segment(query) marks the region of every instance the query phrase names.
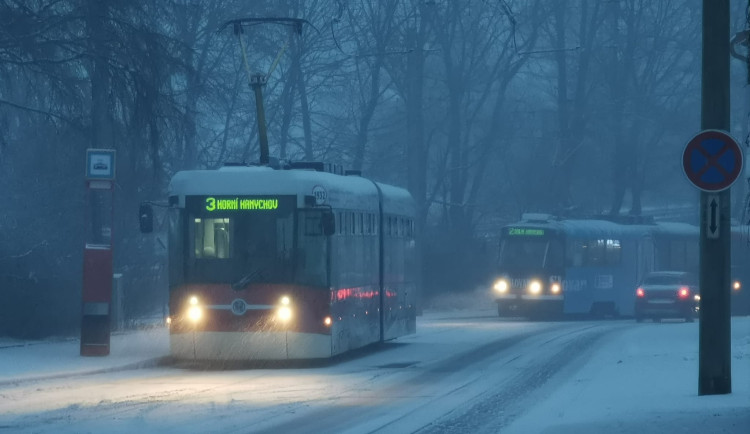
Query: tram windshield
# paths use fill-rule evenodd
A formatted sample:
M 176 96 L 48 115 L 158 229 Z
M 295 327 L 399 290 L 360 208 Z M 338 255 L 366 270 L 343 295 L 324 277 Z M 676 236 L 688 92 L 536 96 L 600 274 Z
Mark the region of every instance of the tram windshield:
M 306 212 L 300 213 L 300 221 L 296 224 L 295 197 L 261 198 L 188 197 L 186 201 L 184 238 L 185 242 L 184 275 L 187 282 L 214 283 L 230 283 L 234 289 L 241 290 L 254 283 L 294 283 L 317 286 L 327 286 L 326 238 L 320 230 L 314 230 L 315 216 L 320 224 L 320 211 L 315 214 Z
M 556 239 L 545 237 L 507 236 L 501 242 L 499 260 L 499 266 L 504 269 L 508 270 L 519 269 L 547 269 L 554 270 L 563 267 L 563 253 L 560 241 Z

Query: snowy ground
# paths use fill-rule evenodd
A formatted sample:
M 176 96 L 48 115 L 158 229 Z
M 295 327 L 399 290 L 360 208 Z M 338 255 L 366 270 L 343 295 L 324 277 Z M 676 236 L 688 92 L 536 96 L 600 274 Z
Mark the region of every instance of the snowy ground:
M 697 397 L 698 325 L 675 322 L 637 324 L 632 321 L 584 321 L 544 322 L 500 321 L 492 310 L 428 311 L 418 319 L 418 334 L 370 350 L 358 352 L 326 364 L 283 366 L 234 366 L 224 369 L 160 365 L 167 351 L 167 333 L 161 329 L 112 336 L 112 355 L 104 358 L 79 358 L 77 340 L 38 342 L 0 341 L 0 432 L 181 432 L 297 432 L 594 433 L 750 433 L 750 318 L 733 318 L 733 394 Z

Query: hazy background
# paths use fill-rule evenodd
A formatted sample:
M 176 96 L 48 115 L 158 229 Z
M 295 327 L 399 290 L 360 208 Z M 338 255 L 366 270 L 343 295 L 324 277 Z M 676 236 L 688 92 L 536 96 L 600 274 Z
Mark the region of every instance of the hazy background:
M 264 90 L 272 157 L 296 160 L 322 160 L 362 170 L 367 177 L 409 188 L 418 203 L 419 245 L 423 248 L 424 305 L 451 292 L 473 293 L 484 283 L 497 251 L 497 229 L 529 210 L 577 216 L 600 213 L 645 214 L 695 222 L 698 195 L 683 176 L 679 156 L 687 140 L 700 129 L 701 2 L 697 0 L 362 0 L 213 1 L 177 0 L 0 0 L 0 335 L 34 337 L 75 332 L 79 323 L 83 244 L 86 213 L 84 170 L 85 148 L 117 149 L 114 238 L 115 272 L 124 273 L 127 317 L 131 319 L 160 316 L 166 301 L 165 223 L 158 209 L 156 234 L 140 235 L 137 225 L 137 205 L 142 200 L 164 201 L 168 180 L 177 170 L 220 167 L 225 161 L 256 162 L 259 157 L 254 97 L 247 83 L 239 43 L 231 28 L 218 31 L 226 20 L 247 17 L 296 17 L 308 20 L 299 36 L 292 27 L 268 23 L 244 28 L 250 70 L 266 73 L 285 46 Z M 746 70 L 741 61 L 732 60 L 732 133 L 740 140 L 747 138 L 749 104 Z M 734 1 L 731 34 L 746 28 L 746 1 Z M 735 190 L 737 218 L 743 218 L 744 180 Z

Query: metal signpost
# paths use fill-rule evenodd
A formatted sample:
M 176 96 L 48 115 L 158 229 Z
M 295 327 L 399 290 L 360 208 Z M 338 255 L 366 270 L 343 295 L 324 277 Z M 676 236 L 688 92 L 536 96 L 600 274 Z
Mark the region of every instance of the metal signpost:
M 731 197 L 729 188 L 742 172 L 743 158 L 741 149 L 737 143 L 728 133 L 730 122 L 730 70 L 729 66 L 730 46 L 729 26 L 730 22 L 729 0 L 702 0 L 701 130 L 703 130 L 687 143 L 682 158 L 682 166 L 689 180 L 702 191 L 700 201 L 700 285 L 699 366 L 698 395 L 731 394 L 731 369 L 730 272 L 731 262 L 730 235 Z
M 730 335 L 731 329 L 730 316 L 731 286 L 730 275 L 731 254 L 730 243 L 730 196 L 729 187 L 741 176 L 744 160 L 742 150 L 738 143 L 726 132 L 715 130 L 704 130 L 688 141 L 682 156 L 682 164 L 686 177 L 701 191 L 700 264 L 700 289 L 701 293 L 699 335 L 699 395 L 731 393 L 731 350 Z
M 742 172 L 743 160 L 742 149 L 730 135 L 722 131 L 707 130 L 699 133 L 688 142 L 683 153 L 682 161 L 683 169 L 687 177 L 701 191 L 700 258 L 700 289 L 701 293 L 699 335 L 699 395 L 731 393 L 731 382 L 730 303 L 731 299 L 730 278 L 731 251 L 730 246 L 730 196 L 729 188 L 739 177 Z
M 115 173 L 115 151 L 110 149 L 88 149 L 86 155 L 87 217 L 87 225 L 83 263 L 82 308 L 80 356 L 107 356 L 110 351 L 110 341 L 113 256 L 112 258 L 113 184 Z
M 687 143 L 682 160 L 682 166 L 689 180 L 701 190 L 700 209 L 700 285 L 699 366 L 698 395 L 731 394 L 730 253 L 730 186 L 741 174 L 743 161 L 741 148 L 727 132 L 730 122 L 729 69 L 729 0 L 703 0 L 702 44 L 701 119 L 702 131 Z

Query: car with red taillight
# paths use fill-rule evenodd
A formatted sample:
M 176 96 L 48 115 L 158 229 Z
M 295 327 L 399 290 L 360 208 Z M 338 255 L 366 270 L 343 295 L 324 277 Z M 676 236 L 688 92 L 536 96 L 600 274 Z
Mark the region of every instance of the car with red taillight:
M 635 314 L 636 321 L 641 322 L 645 319 L 652 319 L 655 323 L 664 318 L 673 318 L 684 319 L 688 322 L 694 321 L 699 305 L 700 296 L 697 277 L 693 273 L 678 271 L 660 271 L 647 274 L 640 284 L 636 289 Z

